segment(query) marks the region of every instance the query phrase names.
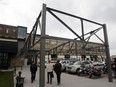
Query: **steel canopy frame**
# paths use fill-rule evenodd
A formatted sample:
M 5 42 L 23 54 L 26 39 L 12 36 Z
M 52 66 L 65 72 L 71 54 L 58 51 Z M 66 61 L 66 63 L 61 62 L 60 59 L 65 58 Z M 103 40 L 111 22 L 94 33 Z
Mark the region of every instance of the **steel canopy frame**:
M 40 84 L 39 82 L 40 86 L 38 87 L 45 87 L 45 69 L 44 64 L 46 52 L 45 43 L 46 45 L 45 40 L 47 39 L 51 39 L 55 38 L 53 39 L 67 40 L 67 42 L 56 47 L 56 48 L 71 42 L 71 41 L 75 42 L 79 42 L 86 43 L 85 45 L 84 43 L 83 49 L 88 43 L 92 43 L 88 41 L 92 35 L 94 35 L 104 44 L 100 44 L 104 46 L 105 46 L 105 50 L 106 56 L 108 67 L 108 78 L 109 82 L 113 82 L 111 70 L 110 56 L 109 47 L 108 39 L 107 35 L 107 31 L 106 24 L 101 24 L 87 19 L 77 16 L 61 11 L 57 10 L 52 8 L 46 7 L 46 4 L 43 4 L 42 9 L 42 10 L 39 15 L 35 23 L 31 32 L 28 37 L 22 50 L 21 55 L 25 54 L 27 51 L 35 45 L 39 43 L 37 42 L 40 42 L 40 53 L 39 51 L 40 55 Z M 46 13 L 47 11 L 53 16 L 67 28 L 75 35 L 78 37 L 74 39 L 68 39 L 64 38 L 54 37 L 46 35 Z M 82 31 L 82 35 L 80 36 L 63 21 L 56 15 L 53 13 L 56 12 L 69 16 L 79 19 L 80 19 Z M 89 32 L 85 34 L 84 33 L 84 26 L 83 28 L 84 24 L 83 21 L 85 21 L 101 26 L 101 27 Z M 38 24 L 40 27 L 41 32 L 40 39 L 37 41 L 35 41 L 37 28 L 38 28 Z M 104 40 L 103 40 L 98 36 L 97 36 L 96 32 L 97 32 L 102 29 L 103 29 L 104 36 Z M 90 36 L 86 38 L 84 36 L 88 34 L 90 34 Z M 47 50 L 49 52 L 52 50 L 56 49 L 54 47 L 53 49 Z M 41 23 L 40 22 L 40 17 L 42 18 Z

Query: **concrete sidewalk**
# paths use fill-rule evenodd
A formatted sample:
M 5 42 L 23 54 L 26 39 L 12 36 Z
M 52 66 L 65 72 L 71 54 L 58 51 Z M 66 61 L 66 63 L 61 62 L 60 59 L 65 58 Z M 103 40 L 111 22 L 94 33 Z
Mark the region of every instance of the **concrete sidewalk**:
M 54 74 L 53 83 L 51 84 L 47 84 L 46 82 L 47 82 L 46 78 L 45 78 L 45 87 L 59 87 L 57 86 L 64 87 L 116 87 L 116 79 L 113 80 L 113 82 L 108 82 L 108 78 L 106 77 L 101 78 L 97 79 L 91 79 L 84 77 L 80 77 L 76 75 L 66 74 L 68 73 L 62 73 L 61 78 L 61 84 L 59 85 L 57 85 L 57 82 L 55 72 Z M 22 70 L 19 68 L 17 68 L 17 74 L 19 70 L 20 71 L 22 72 L 22 77 L 25 77 L 24 87 L 39 87 L 39 68 L 38 66 L 38 71 L 36 75 L 36 79 L 32 84 L 31 82 L 31 78 L 30 80 L 31 76 L 29 75 L 31 75 L 30 71 L 29 66 L 23 67 L 23 70 Z M 45 77 L 46 77 L 46 73 L 45 71 Z M 15 83 L 16 85 L 16 82 Z

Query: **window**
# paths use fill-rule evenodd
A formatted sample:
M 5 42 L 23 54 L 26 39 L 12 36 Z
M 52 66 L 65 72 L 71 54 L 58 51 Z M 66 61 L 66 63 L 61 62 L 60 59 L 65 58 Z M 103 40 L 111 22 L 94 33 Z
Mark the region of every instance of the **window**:
M 6 33 L 9 33 L 9 29 L 7 27 L 6 29 Z
M 13 33 L 14 32 L 17 30 L 13 29 Z

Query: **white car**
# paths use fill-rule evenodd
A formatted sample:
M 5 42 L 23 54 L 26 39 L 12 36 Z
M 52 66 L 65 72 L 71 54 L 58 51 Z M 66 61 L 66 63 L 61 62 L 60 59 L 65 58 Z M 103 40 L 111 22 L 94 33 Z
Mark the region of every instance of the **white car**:
M 79 61 L 75 62 L 73 65 L 69 65 L 66 69 L 67 72 L 72 73 L 76 73 L 77 74 L 79 70 L 83 67 L 92 67 L 94 65 L 89 61 Z
M 65 71 L 65 67 L 66 69 L 65 65 L 71 62 L 68 60 L 61 60 L 60 62 L 62 65 L 62 71 Z
M 99 62 L 93 62 L 93 66 L 99 68 L 103 69 L 105 67 L 105 63 L 101 62 L 97 61 Z

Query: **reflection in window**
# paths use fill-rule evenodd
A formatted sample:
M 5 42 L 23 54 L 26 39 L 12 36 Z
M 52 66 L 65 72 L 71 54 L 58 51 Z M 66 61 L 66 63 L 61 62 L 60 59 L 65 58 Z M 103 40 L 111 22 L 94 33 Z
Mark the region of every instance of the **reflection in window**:
M 7 27 L 6 29 L 6 33 L 9 33 L 9 29 Z

